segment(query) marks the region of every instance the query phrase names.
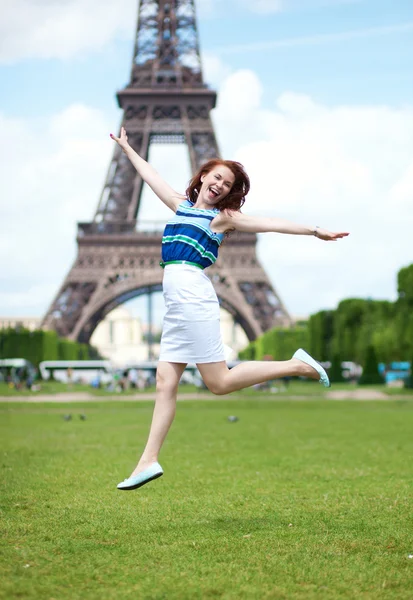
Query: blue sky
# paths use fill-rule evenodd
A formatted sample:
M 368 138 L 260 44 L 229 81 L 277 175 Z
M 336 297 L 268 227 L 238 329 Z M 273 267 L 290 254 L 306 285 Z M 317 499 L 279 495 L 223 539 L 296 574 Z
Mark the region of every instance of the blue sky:
M 344 296 L 368 296 L 395 299 L 397 269 L 413 262 L 413 252 L 409 240 L 412 209 L 413 155 L 413 2 L 405 0 L 197 0 L 198 24 L 206 80 L 219 92 L 218 107 L 213 116 L 221 149 L 226 156 L 244 161 L 253 178 L 252 212 L 273 215 L 352 231 L 352 240 L 330 249 L 308 245 L 308 240 L 291 241 L 265 237 L 260 240 L 260 257 L 292 314 L 305 314 L 333 306 Z M 18 0 L 8 6 L 0 28 L 0 124 L 9 143 L 2 146 L 2 178 L 5 182 L 0 217 L 9 229 L 2 241 L 0 315 L 43 315 L 75 256 L 75 221 L 92 219 L 113 149 L 107 133 L 117 130 L 121 116 L 114 96 L 129 80 L 137 9 L 137 0 L 39 0 Z M 396 230 L 399 236 L 397 251 L 383 252 L 383 238 L 388 244 Z M 157 168 L 166 174 L 177 170 L 160 153 Z M 183 168 L 178 185 L 184 190 L 187 174 Z M 275 182 L 270 176 L 274 165 L 281 165 Z M 324 273 L 328 275 L 329 287 L 313 281 L 322 281 Z M 273 184 L 275 203 L 266 198 Z M 154 217 L 147 202 L 145 218 Z M 302 290 L 313 289 L 310 296 Z
M 216 11 L 206 12 L 199 10 L 198 25 L 202 52 L 217 53 L 234 69 L 254 69 L 265 85 L 265 102 L 271 102 L 272 98 L 286 88 L 308 94 L 326 104 L 406 103 L 413 95 L 413 4 L 408 0 L 355 0 L 351 2 L 297 2 L 288 10 L 271 13 L 253 13 L 236 0 L 219 3 Z M 106 111 L 115 110 L 114 91 L 128 83 L 135 25 L 132 20 L 127 29 L 104 46 L 66 59 L 41 59 L 30 56 L 0 66 L 0 76 L 4 86 L 0 101 L 0 109 L 11 116 L 45 116 L 73 102 L 92 103 Z

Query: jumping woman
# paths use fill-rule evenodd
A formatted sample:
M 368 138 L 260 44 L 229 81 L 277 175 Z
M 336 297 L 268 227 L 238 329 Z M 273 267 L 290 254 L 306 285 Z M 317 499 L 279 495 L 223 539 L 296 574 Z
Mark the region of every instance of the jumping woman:
M 121 490 L 133 490 L 162 475 L 163 471 L 158 461 L 158 455 L 175 416 L 178 385 L 187 363 L 196 364 L 205 384 L 212 393 L 222 395 L 273 379 L 294 376 L 302 376 L 319 380 L 326 388 L 330 385 L 327 372 L 301 348 L 287 361 L 258 361 L 241 363 L 230 370 L 227 366 L 220 331 L 219 303 L 211 282 L 204 271 L 217 260 L 218 251 L 226 232 L 235 231 L 256 233 L 267 232 L 314 236 L 321 240 L 336 241 L 349 233 L 333 233 L 324 229 L 299 225 L 282 219 L 247 216 L 240 211 L 250 187 L 249 177 L 240 163 L 218 159 L 210 160 L 193 177 L 184 196 L 173 190 L 160 176 L 155 169 L 137 154 L 128 143 L 126 132 L 123 126 L 119 138 L 111 134 L 142 178 L 165 205 L 175 214 L 166 225 L 162 241 L 163 293 L 166 306 L 156 381 L 156 399 L 150 432 L 144 451 L 133 473 L 116 487 Z

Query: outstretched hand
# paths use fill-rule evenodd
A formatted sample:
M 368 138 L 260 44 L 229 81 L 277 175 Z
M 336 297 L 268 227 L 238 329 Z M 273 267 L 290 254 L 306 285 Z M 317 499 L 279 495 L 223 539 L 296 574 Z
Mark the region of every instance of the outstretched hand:
M 316 231 L 316 237 L 322 240 L 327 241 L 336 241 L 341 238 L 347 237 L 350 233 L 334 233 L 327 230 L 321 228 L 317 228 Z
M 115 136 L 115 135 L 111 133 L 110 136 L 113 140 L 117 142 L 124 152 L 128 146 L 129 148 L 128 139 L 125 128 L 121 127 L 120 137 L 119 138 Z

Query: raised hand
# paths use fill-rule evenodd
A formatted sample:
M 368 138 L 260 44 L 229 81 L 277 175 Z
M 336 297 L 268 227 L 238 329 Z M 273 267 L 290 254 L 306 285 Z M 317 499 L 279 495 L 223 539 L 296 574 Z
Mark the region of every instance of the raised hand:
M 124 152 L 129 147 L 128 140 L 125 128 L 121 127 L 120 137 L 119 138 L 115 136 L 115 135 L 111 133 L 110 136 L 113 140 L 117 142 Z
M 347 237 L 350 233 L 334 233 L 324 229 L 320 228 L 317 227 L 315 235 L 318 238 L 325 241 L 336 241 L 341 238 Z

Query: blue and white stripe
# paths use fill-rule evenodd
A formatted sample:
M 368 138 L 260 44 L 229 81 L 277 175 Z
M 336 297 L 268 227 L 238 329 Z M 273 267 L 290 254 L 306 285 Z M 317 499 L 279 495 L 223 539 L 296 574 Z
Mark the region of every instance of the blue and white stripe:
M 220 211 L 217 209 L 201 209 L 195 208 L 189 199 L 180 204 L 175 215 L 167 224 L 164 231 L 162 243 L 162 259 L 164 262 L 182 260 L 196 263 L 205 268 L 213 264 L 217 260 L 219 247 L 224 237 L 224 234 L 212 232 L 210 228 L 211 222 Z

